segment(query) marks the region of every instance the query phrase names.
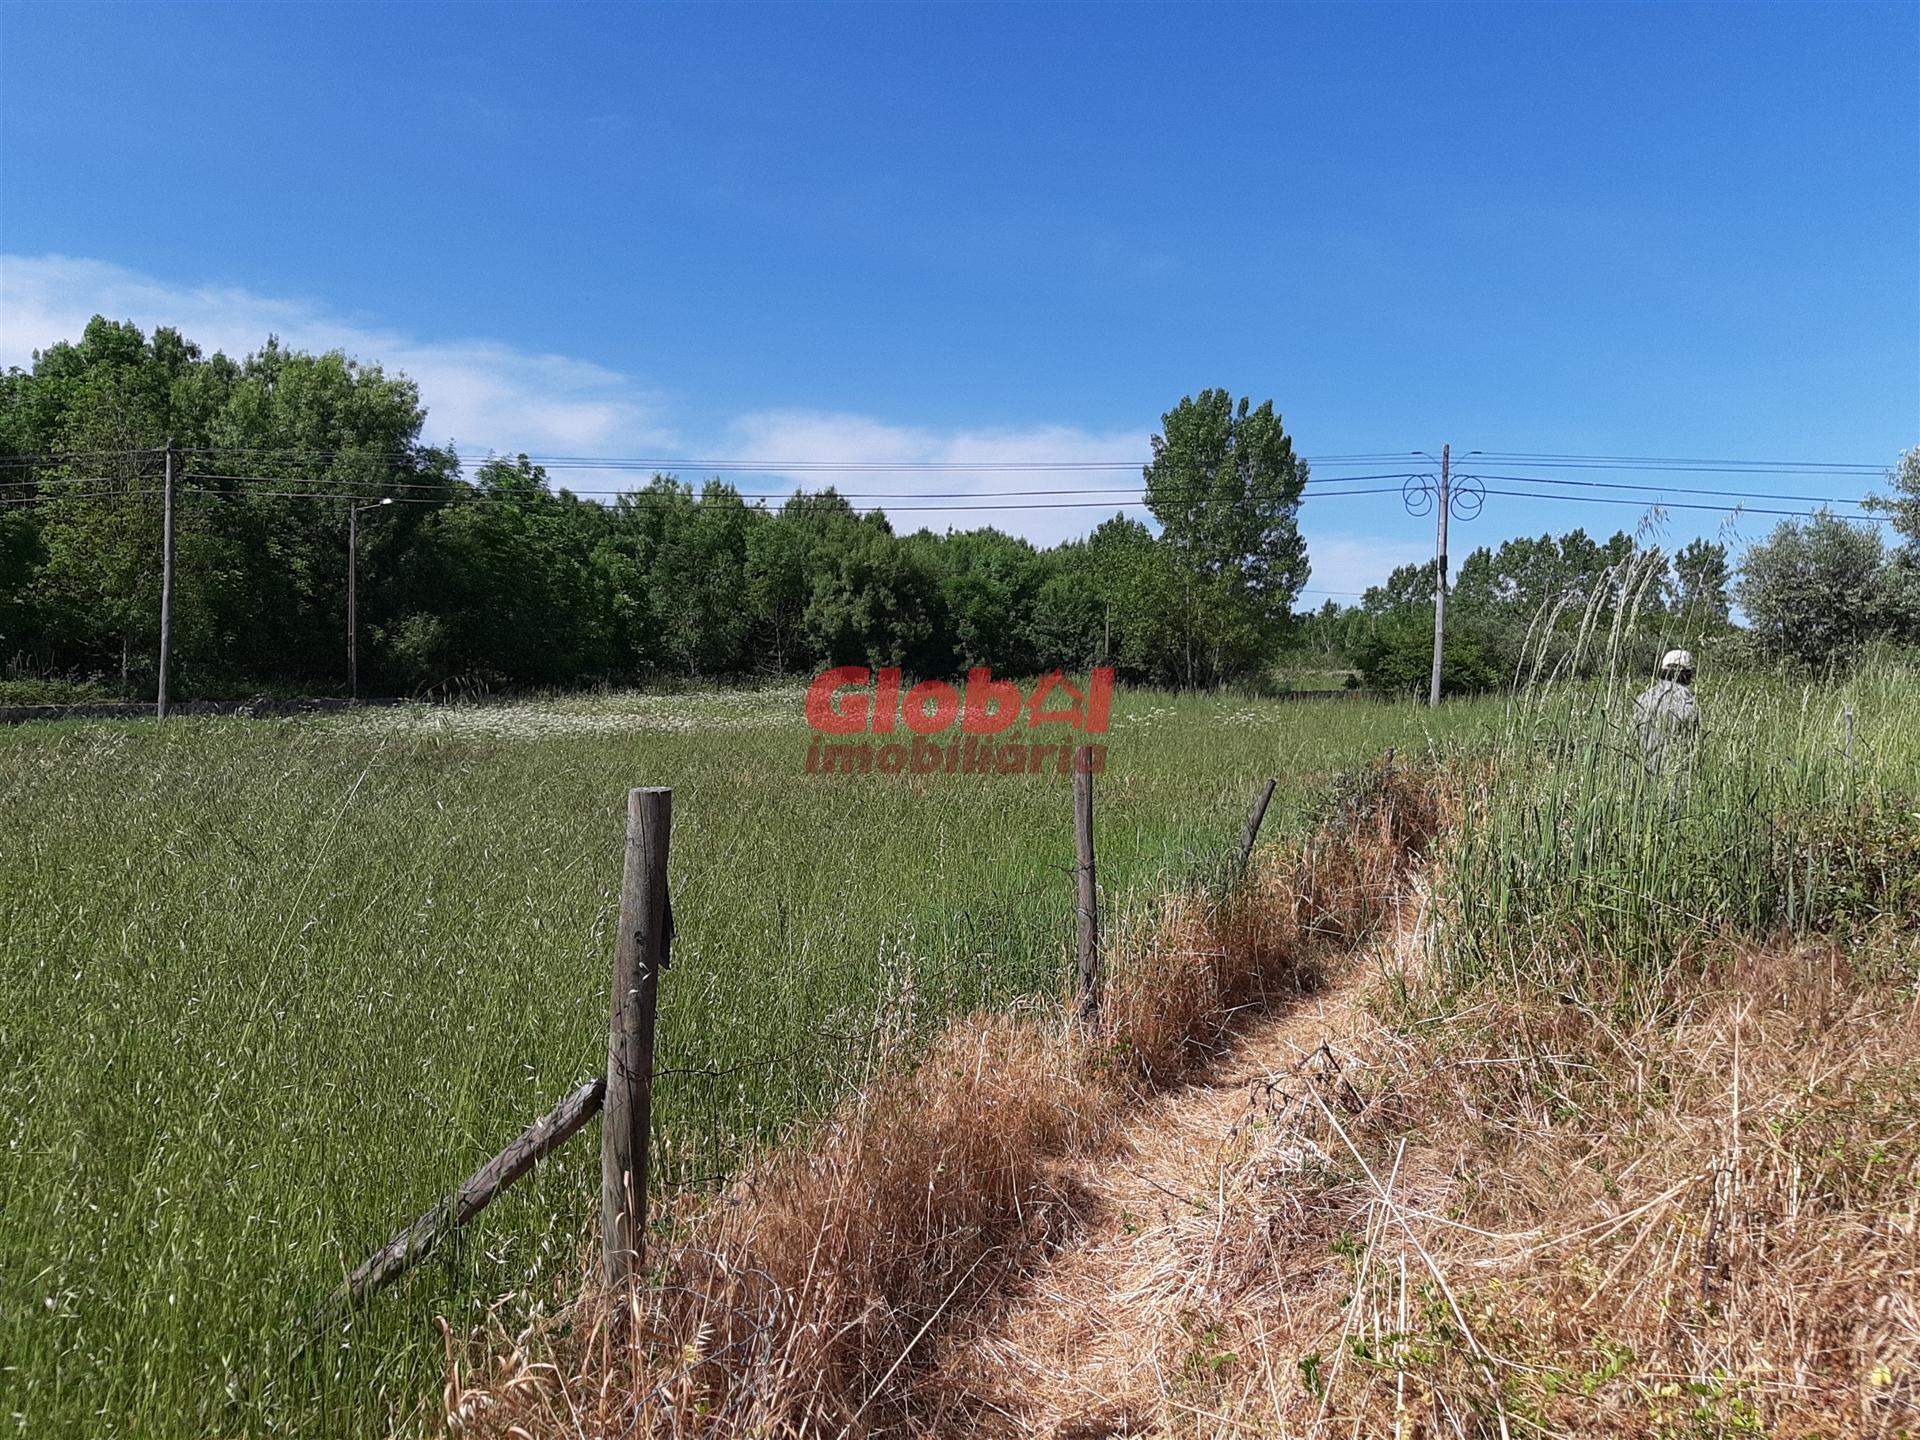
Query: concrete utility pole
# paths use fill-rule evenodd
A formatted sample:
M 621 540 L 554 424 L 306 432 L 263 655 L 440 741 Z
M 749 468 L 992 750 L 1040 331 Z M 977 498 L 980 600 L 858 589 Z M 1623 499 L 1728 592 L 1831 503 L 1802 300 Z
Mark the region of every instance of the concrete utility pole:
M 175 526 L 176 452 L 173 441 L 168 439 L 164 454 L 162 582 L 156 715 L 162 720 L 168 716 L 173 586 L 175 554 Z
M 1430 706 L 1437 706 L 1441 696 L 1448 569 L 1448 526 L 1451 498 L 1450 475 L 1450 444 L 1445 444 L 1441 456 L 1437 514 L 1437 556 L 1434 599 L 1435 611 L 1435 629 L 1430 688 Z

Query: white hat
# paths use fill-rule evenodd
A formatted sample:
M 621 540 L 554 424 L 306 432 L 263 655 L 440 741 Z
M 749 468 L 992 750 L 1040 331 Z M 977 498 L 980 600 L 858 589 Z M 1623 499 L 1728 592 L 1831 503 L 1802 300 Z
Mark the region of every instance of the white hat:
M 1694 657 L 1690 651 L 1683 649 L 1676 649 L 1665 652 L 1660 665 L 1661 670 L 1676 669 L 1694 670 L 1695 666 Z

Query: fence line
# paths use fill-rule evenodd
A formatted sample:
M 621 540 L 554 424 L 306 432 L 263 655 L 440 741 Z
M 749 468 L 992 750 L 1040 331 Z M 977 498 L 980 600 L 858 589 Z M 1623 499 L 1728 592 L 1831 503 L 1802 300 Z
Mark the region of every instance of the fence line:
M 618 927 L 615 935 L 606 1074 L 582 1084 L 421 1217 L 401 1230 L 350 1274 L 309 1319 L 317 1323 L 368 1299 L 432 1253 L 444 1236 L 469 1222 L 512 1184 L 575 1135 L 596 1115 L 602 1116 L 602 1270 L 610 1289 L 631 1288 L 643 1278 L 652 1152 L 653 1100 L 656 1080 L 684 1076 L 720 1077 L 793 1059 L 797 1051 L 731 1065 L 654 1068 L 655 1041 L 661 976 L 669 968 L 674 930 L 668 883 L 672 790 L 655 787 L 629 791 Z M 1089 747 L 1080 747 L 1074 774 L 1077 1014 L 1085 1024 L 1097 1019 L 1104 981 L 1093 821 L 1094 780 Z M 1259 794 L 1233 855 L 1239 868 L 1248 861 L 1278 781 L 1269 778 Z M 879 1036 L 884 1026 L 833 1038 L 850 1043 Z M 724 1182 L 724 1173 L 702 1178 Z

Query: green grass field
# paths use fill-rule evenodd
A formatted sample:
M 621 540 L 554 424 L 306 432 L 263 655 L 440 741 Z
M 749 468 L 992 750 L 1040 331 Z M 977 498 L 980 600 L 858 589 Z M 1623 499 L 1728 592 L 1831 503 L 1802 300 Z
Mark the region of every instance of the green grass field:
M 814 1113 L 858 1073 L 882 1015 L 924 1026 L 957 1007 L 1064 989 L 1072 927 L 1070 780 L 1063 776 L 810 777 L 797 688 L 272 721 L 83 722 L 0 731 L 0 1411 L 22 1435 L 376 1434 L 432 1416 L 442 1372 L 435 1314 L 462 1325 L 497 1297 L 558 1301 L 574 1291 L 597 1202 L 597 1129 L 591 1129 L 345 1331 L 290 1359 L 301 1316 L 355 1263 L 603 1062 L 612 924 L 626 788 L 673 785 L 676 945 L 663 1016 L 661 1144 L 669 1181 L 699 1184 L 735 1165 L 746 1146 Z M 1097 812 L 1103 891 L 1117 912 L 1219 862 L 1264 777 L 1281 778 L 1268 835 L 1299 825 L 1331 773 L 1395 747 L 1407 755 L 1488 729 L 1499 702 L 1446 708 L 1139 695 L 1119 697 Z

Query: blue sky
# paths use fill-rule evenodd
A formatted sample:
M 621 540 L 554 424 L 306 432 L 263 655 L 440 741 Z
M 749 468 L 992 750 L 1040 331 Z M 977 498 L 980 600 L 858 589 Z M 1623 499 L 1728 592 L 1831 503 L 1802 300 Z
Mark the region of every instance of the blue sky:
M 944 462 L 1137 460 L 1162 410 L 1203 385 L 1273 399 L 1307 455 L 1459 450 L 1890 463 L 1920 436 L 1920 6 L 960 6 L 36 5 L 13 0 L 0 16 L 0 362 L 17 363 L 101 310 L 241 350 L 272 332 L 405 368 L 423 383 L 432 438 L 539 453 Z M 1395 497 L 1324 494 L 1303 510 L 1318 590 L 1356 590 L 1431 543 Z M 1454 548 L 1550 529 L 1634 527 L 1652 493 L 1616 507 L 1494 495 Z M 1670 476 L 1638 470 L 1621 481 L 1850 496 L 1865 487 L 1848 476 Z M 1090 527 L 1102 510 L 898 514 L 898 524 L 994 522 L 1047 540 Z M 1105 483 L 1038 472 L 889 476 L 886 489 L 949 491 Z M 1664 538 L 1716 532 L 1727 516 L 1672 511 Z M 1748 515 L 1736 534 L 1755 539 L 1773 522 Z

